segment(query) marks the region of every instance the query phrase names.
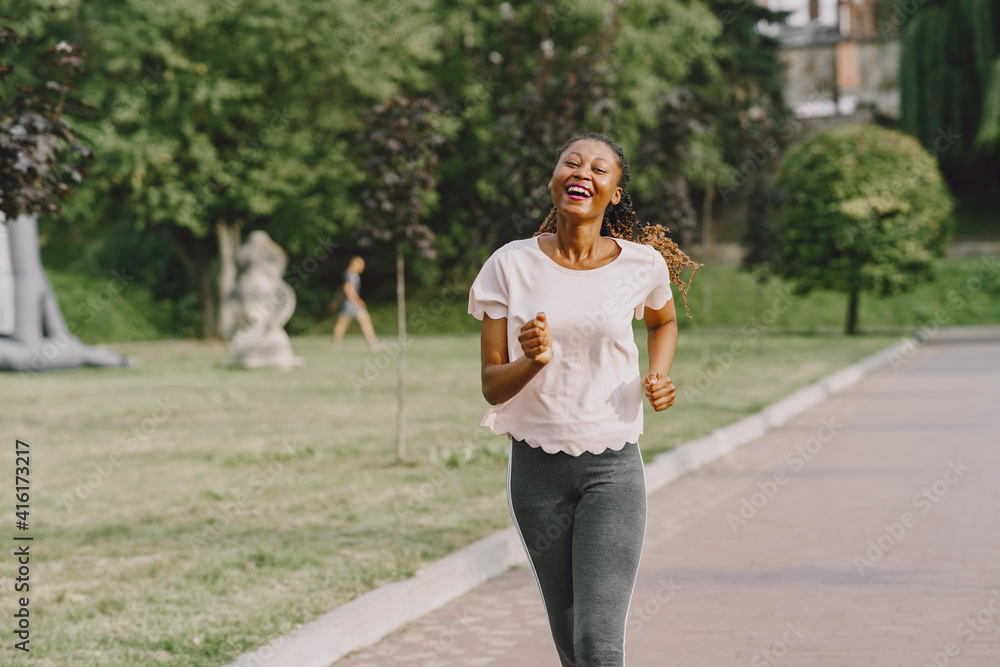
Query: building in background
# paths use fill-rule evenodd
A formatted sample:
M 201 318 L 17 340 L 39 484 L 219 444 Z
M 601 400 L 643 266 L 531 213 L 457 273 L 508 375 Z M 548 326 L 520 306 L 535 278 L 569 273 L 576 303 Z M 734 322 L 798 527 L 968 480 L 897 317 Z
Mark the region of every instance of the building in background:
M 791 11 L 785 25 L 763 27 L 770 34 L 778 36 L 782 45 L 782 59 L 786 68 L 786 101 L 800 119 L 817 119 L 818 126 L 856 122 L 896 122 L 900 112 L 899 83 L 900 43 L 891 21 L 879 19 L 890 8 L 885 0 L 754 0 L 759 4 L 775 11 Z
M 767 1 L 757 0 L 758 5 L 766 6 L 773 11 L 784 11 L 791 12 L 787 20 L 787 25 L 794 28 L 806 27 L 811 23 L 818 20 L 822 25 L 836 25 L 838 16 L 838 0 L 771 0 Z

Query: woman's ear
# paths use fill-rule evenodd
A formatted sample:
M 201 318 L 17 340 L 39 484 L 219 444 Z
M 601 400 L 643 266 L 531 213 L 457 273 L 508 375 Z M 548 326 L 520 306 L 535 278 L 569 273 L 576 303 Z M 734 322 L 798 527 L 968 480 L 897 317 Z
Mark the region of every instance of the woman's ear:
M 623 190 L 621 187 L 617 187 L 616 190 L 612 196 L 611 201 L 611 205 L 616 205 L 621 201 Z

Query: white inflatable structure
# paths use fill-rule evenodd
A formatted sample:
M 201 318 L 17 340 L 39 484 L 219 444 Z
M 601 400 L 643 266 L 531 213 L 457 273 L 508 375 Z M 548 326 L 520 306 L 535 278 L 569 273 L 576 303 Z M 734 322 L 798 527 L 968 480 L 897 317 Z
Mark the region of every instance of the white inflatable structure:
M 38 238 L 37 220 L 35 216 L 22 215 L 12 221 L 0 222 L 0 371 L 36 372 L 85 366 L 129 366 L 129 360 L 111 351 L 85 345 L 68 331 L 55 296 L 42 267 Z

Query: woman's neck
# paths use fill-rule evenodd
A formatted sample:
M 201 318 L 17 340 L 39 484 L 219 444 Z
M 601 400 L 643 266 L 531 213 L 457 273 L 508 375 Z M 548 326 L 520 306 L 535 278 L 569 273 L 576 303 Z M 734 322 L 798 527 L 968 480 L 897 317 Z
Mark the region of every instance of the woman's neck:
M 570 223 L 560 216 L 557 220 L 557 229 L 555 237 L 555 252 L 560 256 L 572 262 L 596 258 L 601 252 L 602 237 L 600 233 L 602 224 L 601 220 L 585 223 Z

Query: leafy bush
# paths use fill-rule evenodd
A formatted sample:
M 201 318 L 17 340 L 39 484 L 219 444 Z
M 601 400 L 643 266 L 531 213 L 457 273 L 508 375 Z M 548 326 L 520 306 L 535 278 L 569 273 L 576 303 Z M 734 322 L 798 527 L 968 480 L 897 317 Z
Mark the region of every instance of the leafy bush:
M 784 191 L 784 205 L 776 214 L 775 227 L 778 260 L 774 267 L 777 274 L 794 282 L 796 291 L 803 294 L 815 289 L 828 289 L 849 294 L 847 333 L 855 333 L 858 297 L 861 291 L 874 291 L 886 297 L 906 292 L 919 282 L 932 279 L 931 258 L 945 252 L 953 230 L 953 202 L 934 158 L 912 137 L 872 125 L 858 125 L 832 129 L 813 136 L 789 150 L 776 176 L 776 184 Z

